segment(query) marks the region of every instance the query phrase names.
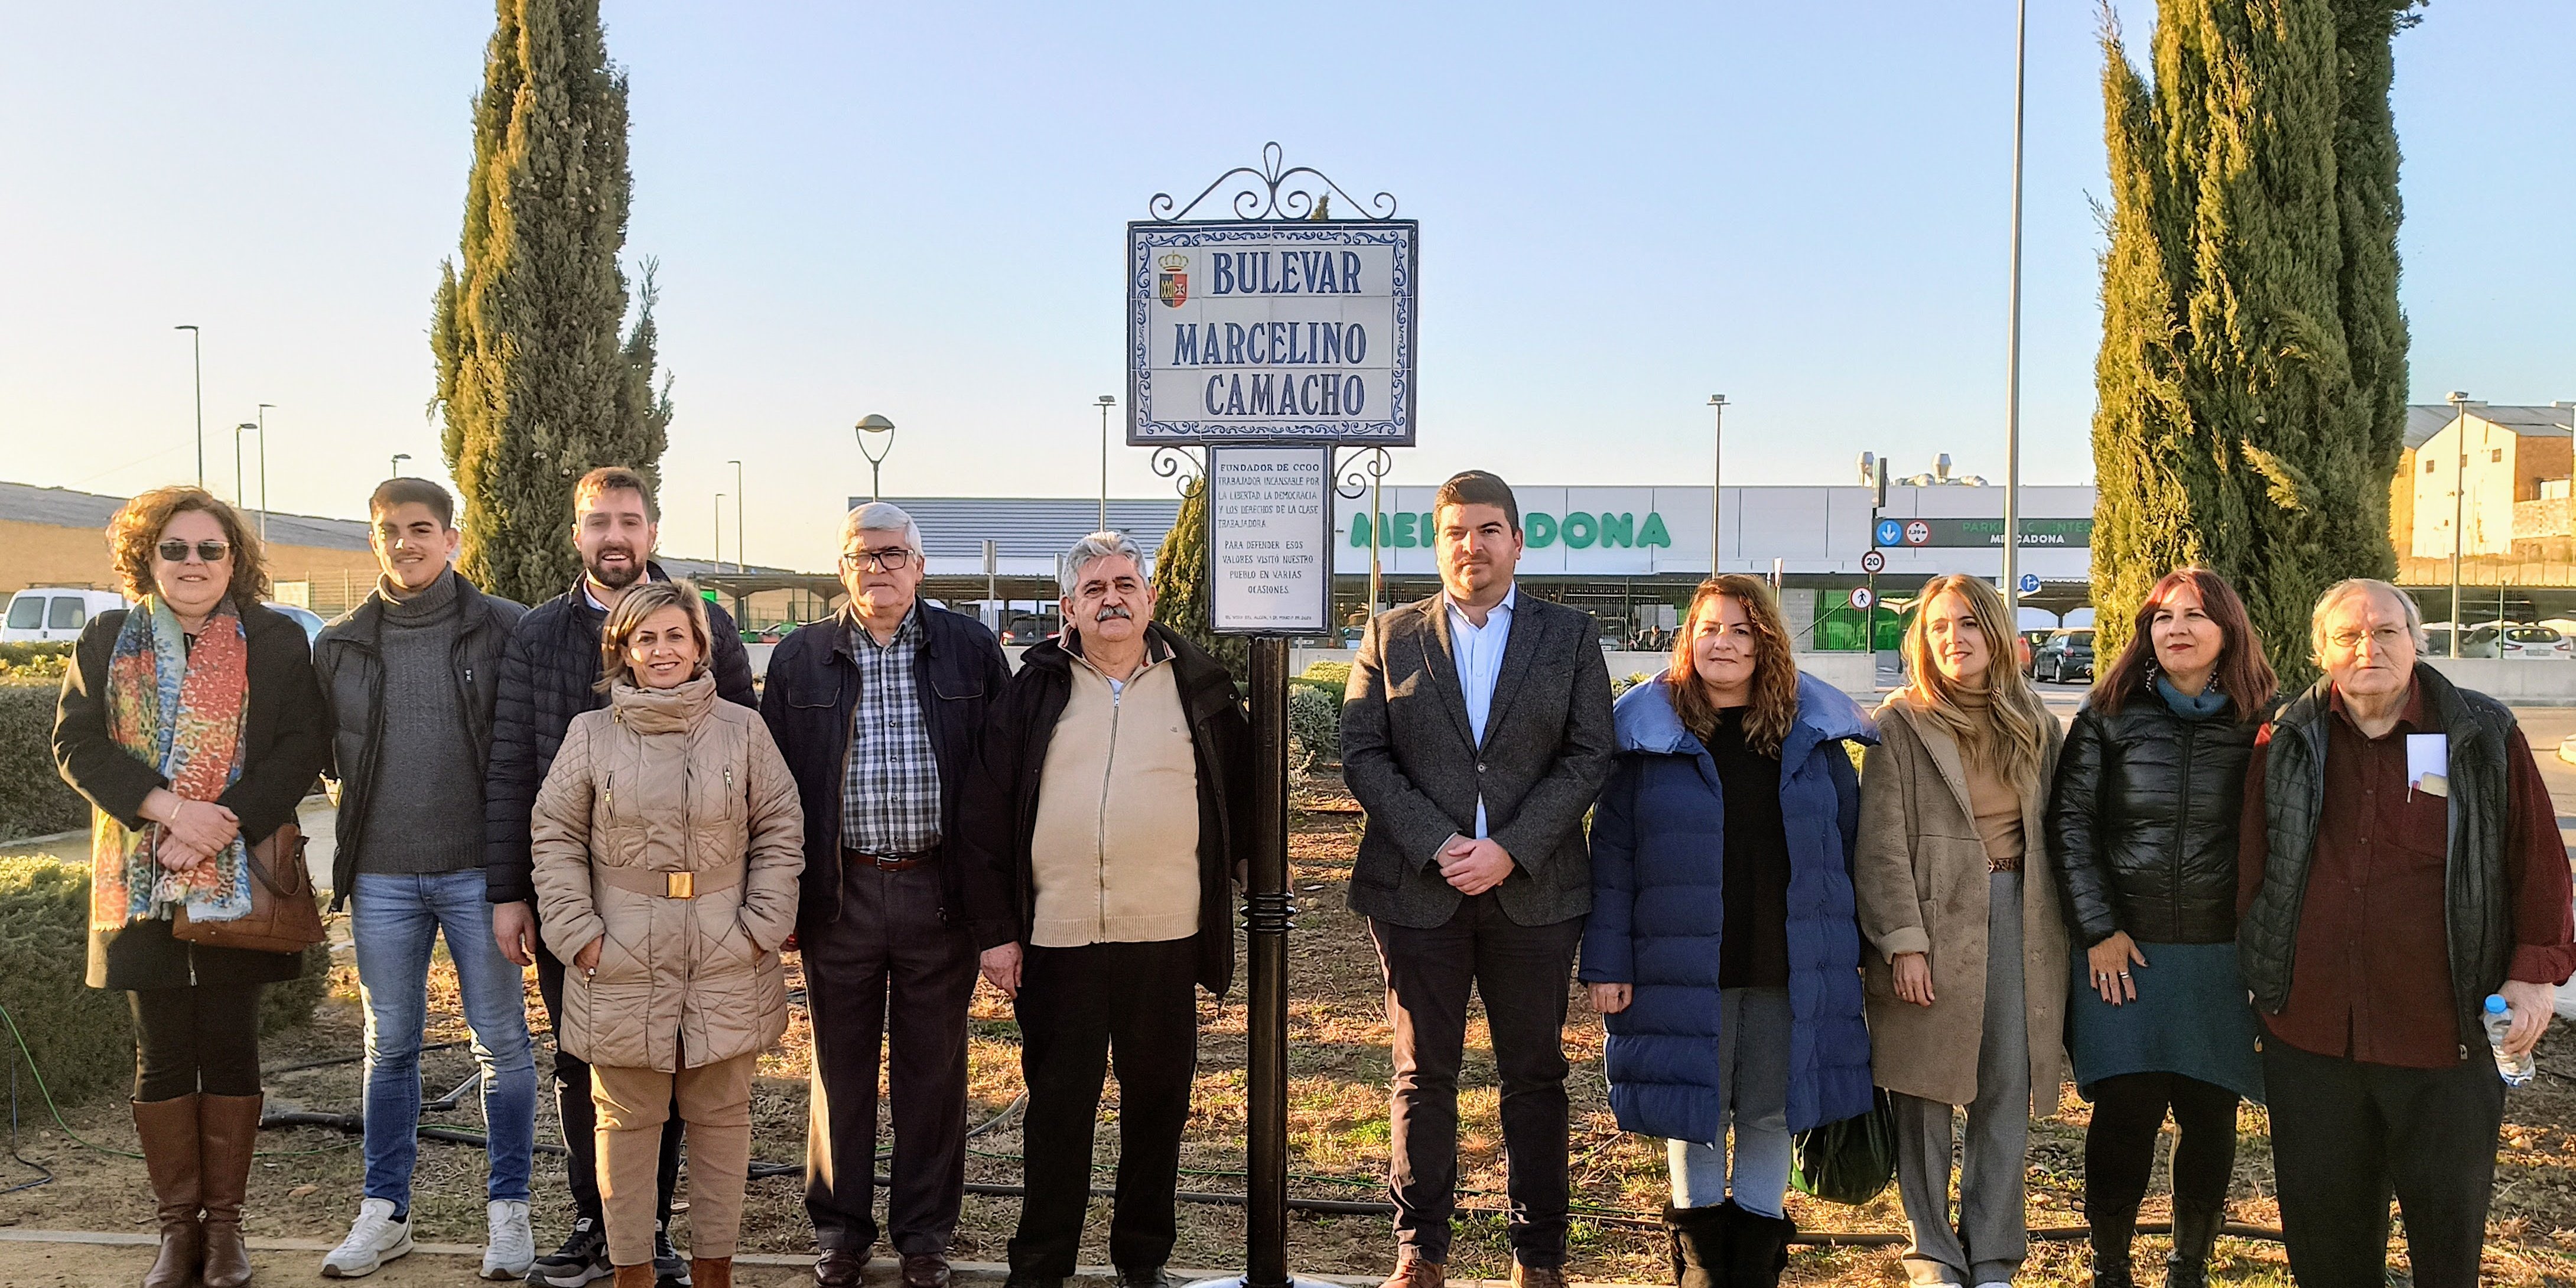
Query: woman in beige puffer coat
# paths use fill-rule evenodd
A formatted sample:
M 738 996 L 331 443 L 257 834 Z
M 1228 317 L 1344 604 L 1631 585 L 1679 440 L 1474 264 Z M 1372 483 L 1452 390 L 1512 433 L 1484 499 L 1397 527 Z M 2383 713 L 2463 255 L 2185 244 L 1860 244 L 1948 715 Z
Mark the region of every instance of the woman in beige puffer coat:
M 782 1035 L 788 1015 L 779 948 L 793 930 L 803 858 L 802 809 L 788 768 L 756 712 L 716 698 L 701 602 L 685 583 L 644 583 L 629 591 L 609 617 L 603 636 L 603 674 L 611 705 L 575 718 L 534 805 L 532 843 L 542 934 L 568 970 L 559 1045 L 590 1064 L 607 1232 L 619 1288 L 653 1283 L 655 1176 L 661 1129 L 675 1097 L 688 1129 L 692 1176 L 691 1253 L 696 1288 L 728 1288 L 750 1149 L 750 1087 L 758 1055 Z

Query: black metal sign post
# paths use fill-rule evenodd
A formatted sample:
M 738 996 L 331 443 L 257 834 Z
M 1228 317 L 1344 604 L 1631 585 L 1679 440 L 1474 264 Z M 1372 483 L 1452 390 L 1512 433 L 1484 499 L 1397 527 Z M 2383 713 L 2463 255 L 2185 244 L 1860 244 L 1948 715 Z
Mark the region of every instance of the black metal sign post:
M 1409 445 L 1412 440 L 1411 365 L 1412 222 L 1392 220 L 1396 200 L 1382 192 L 1366 207 L 1311 167 L 1285 167 L 1276 143 L 1265 146 L 1262 167 L 1232 169 L 1185 205 L 1158 193 L 1147 207 L 1155 218 L 1129 225 L 1130 445 L 1154 447 L 1154 471 L 1187 489 L 1193 472 L 1207 491 L 1213 628 L 1248 635 L 1250 720 L 1254 743 L 1249 823 L 1242 831 L 1247 884 L 1242 912 L 1247 939 L 1246 1271 L 1192 1288 L 1330 1288 L 1290 1274 L 1287 1257 L 1288 937 L 1295 925 L 1287 849 L 1290 644 L 1294 635 L 1331 632 L 1333 455 L 1321 452 L 1322 476 L 1301 465 L 1294 478 L 1323 511 L 1296 510 L 1310 561 L 1227 564 L 1220 470 L 1230 446 Z M 1234 291 L 1280 301 L 1300 294 L 1384 294 L 1390 281 L 1398 296 L 1384 326 L 1337 326 L 1333 315 L 1288 322 L 1269 315 L 1229 316 L 1205 303 Z M 1225 578 L 1269 576 L 1265 569 L 1322 577 L 1320 601 L 1263 604 L 1278 620 L 1253 627 L 1227 616 Z M 1353 211 L 1367 209 L 1368 260 L 1329 245 L 1328 201 L 1336 194 Z M 1234 218 L 1191 223 L 1189 212 L 1223 189 Z M 1314 247 L 1269 251 L 1237 249 L 1321 234 Z

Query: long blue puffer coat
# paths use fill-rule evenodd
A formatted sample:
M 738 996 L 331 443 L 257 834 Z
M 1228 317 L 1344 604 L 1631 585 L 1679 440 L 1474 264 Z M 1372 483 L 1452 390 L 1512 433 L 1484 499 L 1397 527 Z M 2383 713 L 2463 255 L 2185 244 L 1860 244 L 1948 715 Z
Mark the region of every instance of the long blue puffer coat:
M 1633 985 L 1631 1006 L 1607 1018 L 1606 1063 L 1613 1107 L 1622 1130 L 1702 1143 L 1717 1141 L 1723 1101 L 1719 1065 L 1724 797 L 1714 761 L 1674 712 L 1664 674 L 1625 693 L 1614 707 L 1617 758 L 1592 828 L 1594 907 L 1582 946 L 1581 980 Z M 1840 741 L 1874 744 L 1875 729 L 1856 703 L 1829 684 L 1801 675 L 1797 717 L 1781 748 L 1783 810 L 1791 872 L 1786 904 L 1792 1028 L 1787 1124 L 1795 1132 L 1865 1113 L 1873 1106 L 1870 1051 L 1860 975 L 1861 945 L 1850 872 L 1859 815 L 1858 776 Z

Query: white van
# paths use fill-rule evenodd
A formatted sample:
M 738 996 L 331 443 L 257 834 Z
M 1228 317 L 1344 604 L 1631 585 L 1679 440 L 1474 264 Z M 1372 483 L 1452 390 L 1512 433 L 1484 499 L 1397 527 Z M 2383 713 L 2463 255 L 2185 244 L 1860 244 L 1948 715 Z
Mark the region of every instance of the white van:
M 0 624 L 0 643 L 75 642 L 92 614 L 128 607 L 125 597 L 113 591 L 80 588 L 36 587 L 17 591 L 9 602 L 4 624 Z

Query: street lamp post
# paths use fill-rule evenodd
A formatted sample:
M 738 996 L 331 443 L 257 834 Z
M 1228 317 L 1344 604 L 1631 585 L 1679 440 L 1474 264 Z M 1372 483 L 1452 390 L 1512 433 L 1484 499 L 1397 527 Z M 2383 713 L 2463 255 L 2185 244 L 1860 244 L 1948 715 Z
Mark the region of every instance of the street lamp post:
M 192 324 L 179 324 L 173 329 L 189 331 L 192 337 L 192 365 L 194 374 L 196 455 L 197 461 L 197 486 L 203 489 L 205 480 L 203 428 L 202 367 L 201 328 Z
M 721 516 L 722 502 L 725 498 L 725 494 L 718 493 L 714 495 L 714 504 L 712 524 L 713 539 L 715 548 L 713 562 L 716 571 L 721 572 Z
M 883 415 L 871 413 L 858 422 L 855 427 L 860 449 L 871 466 L 871 499 L 881 500 L 881 464 L 890 450 L 896 425 Z M 881 435 L 879 450 L 870 453 L 869 446 L 872 435 Z
M 2470 400 L 2465 391 L 2448 392 L 2446 400 L 2455 412 L 2451 428 L 2456 437 L 2456 454 L 2454 489 L 2455 511 L 2451 539 L 2450 578 L 2451 582 L 2449 648 L 2452 659 L 2462 657 L 2462 641 L 2465 629 L 2461 605 L 2462 569 L 2461 556 L 2465 537 L 2464 520 L 2464 485 L 2467 425 L 2464 407 Z
M 727 462 L 734 467 L 737 475 L 736 503 L 737 525 L 736 571 L 740 573 L 746 571 L 744 561 L 745 542 L 743 537 L 745 508 L 743 463 L 740 459 Z
M 1722 531 L 1721 511 L 1722 465 L 1722 428 L 1723 410 L 1727 403 L 1726 395 L 1719 393 L 1710 395 L 1707 404 L 1713 412 L 1713 438 L 1711 556 L 1711 577 L 1716 576 L 1720 568 L 1720 542 Z
M 2018 550 L 2019 423 L 2024 165 L 2024 109 L 2026 70 L 2026 0 L 2017 4 L 2015 104 L 2014 113 L 2007 358 L 2006 470 L 2003 512 L 2001 587 L 2009 621 L 2008 629 L 2017 634 L 2020 628 Z
M 255 432 L 260 428 L 256 423 L 244 422 L 235 426 L 236 487 L 233 499 L 236 508 L 248 508 L 244 482 L 244 460 L 242 444 L 242 436 L 245 431 Z
M 1109 412 L 1115 404 L 1114 395 L 1099 395 L 1096 401 L 1100 410 L 1101 426 L 1100 490 L 1098 531 L 1109 531 L 1107 507 L 1108 497 L 1109 435 Z
M 260 403 L 258 407 L 259 464 L 260 535 L 264 544 L 267 537 L 265 524 L 269 509 L 266 493 L 266 471 L 265 467 L 266 449 L 265 412 L 274 408 L 273 404 Z
M 403 462 L 413 458 L 407 453 L 394 453 L 391 459 L 391 477 L 403 477 L 402 468 Z

